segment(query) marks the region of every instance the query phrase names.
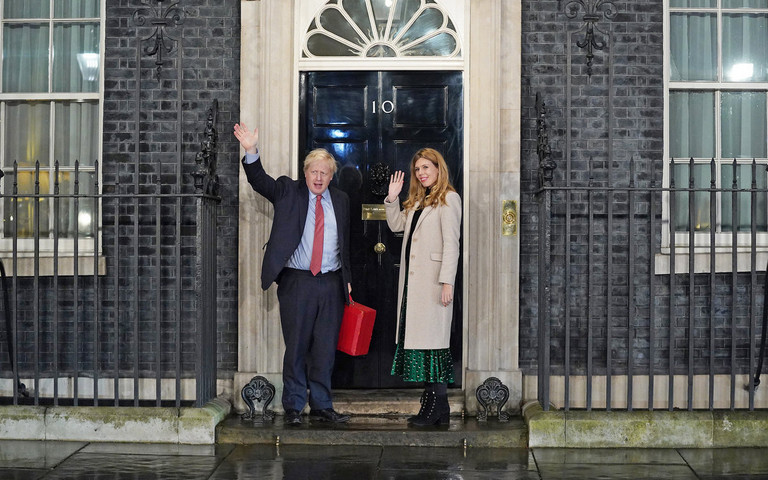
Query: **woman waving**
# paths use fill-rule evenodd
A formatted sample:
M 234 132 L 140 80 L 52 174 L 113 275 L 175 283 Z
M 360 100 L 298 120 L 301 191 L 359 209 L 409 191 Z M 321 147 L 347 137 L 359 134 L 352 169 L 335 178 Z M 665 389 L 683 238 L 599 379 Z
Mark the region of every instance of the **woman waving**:
M 447 396 L 447 384 L 453 382 L 453 363 L 449 349 L 453 307 L 454 287 L 459 257 L 459 243 L 462 208 L 460 197 L 451 184 L 446 162 L 440 153 L 430 147 L 417 151 L 411 160 L 408 196 L 401 209 L 398 198 L 403 186 L 405 174 L 400 170 L 391 176 L 388 194 L 384 201 L 388 226 L 394 232 L 404 232 L 398 287 L 398 307 L 399 317 L 396 336 L 397 346 L 391 374 L 401 376 L 405 381 L 424 382 L 425 388 L 421 398 L 421 408 L 418 414 L 408 419 L 408 423 L 417 426 L 448 424 L 450 412 Z

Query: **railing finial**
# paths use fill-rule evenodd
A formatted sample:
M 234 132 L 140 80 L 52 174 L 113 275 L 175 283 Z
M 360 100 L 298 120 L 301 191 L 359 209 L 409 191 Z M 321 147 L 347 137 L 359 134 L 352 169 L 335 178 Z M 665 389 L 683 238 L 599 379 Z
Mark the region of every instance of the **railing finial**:
M 218 102 L 215 98 L 207 112 L 207 117 L 206 126 L 204 132 L 204 139 L 201 143 L 201 151 L 197 153 L 195 160 L 197 165 L 196 169 L 192 174 L 194 178 L 194 184 L 196 189 L 196 193 L 202 193 L 215 196 L 218 195 L 219 178 L 216 173 L 217 159 L 217 138 L 216 121 L 218 113 Z
M 549 142 L 546 119 L 546 106 L 541 97 L 540 93 L 536 93 L 536 110 L 537 118 L 536 122 L 537 128 L 537 152 L 539 159 L 539 187 L 551 186 L 553 179 L 553 172 L 557 165 L 551 158 L 551 149 Z

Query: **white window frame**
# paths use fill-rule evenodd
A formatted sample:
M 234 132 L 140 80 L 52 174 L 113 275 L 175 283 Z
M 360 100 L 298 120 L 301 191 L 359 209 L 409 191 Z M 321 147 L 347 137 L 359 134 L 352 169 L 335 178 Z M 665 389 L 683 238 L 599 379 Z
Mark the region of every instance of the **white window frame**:
M 0 0 L 0 46 L 3 41 L 4 25 L 10 23 L 26 24 L 31 23 L 40 24 L 49 23 L 49 54 L 48 63 L 49 73 L 53 72 L 53 46 L 54 24 L 93 22 L 99 22 L 99 83 L 97 92 L 52 92 L 51 83 L 54 79 L 49 75 L 49 93 L 3 93 L 0 88 L 0 145 L 4 145 L 6 131 L 5 124 L 5 111 L 6 101 L 33 101 L 48 102 L 50 111 L 49 137 L 53 143 L 56 122 L 55 113 L 56 101 L 98 101 L 98 126 L 97 157 L 99 161 L 98 180 L 99 190 L 92 193 L 101 195 L 102 183 L 104 92 L 104 77 L 106 29 L 106 0 L 99 0 L 99 17 L 85 18 L 54 18 L 54 0 L 50 0 L 49 18 L 3 19 L 4 2 L 18 0 Z M 101 253 L 102 233 L 101 217 L 96 218 L 96 237 L 78 237 L 77 244 L 78 269 L 81 274 L 93 271 L 94 248 L 98 246 Z M 15 273 L 20 276 L 34 276 L 35 238 L 18 238 L 17 243 Z M 74 238 L 60 238 L 58 240 L 57 256 L 59 260 L 58 271 L 59 275 L 71 275 L 74 270 L 73 266 L 75 254 Z M 48 238 L 40 237 L 38 246 L 39 256 L 38 275 L 53 275 L 54 241 L 52 236 Z M 14 238 L 0 238 L 0 256 L 8 266 L 12 259 Z M 52 146 L 49 150 L 48 164 L 39 171 L 53 171 L 55 150 Z M 4 158 L 5 150 L 0 147 L 0 165 L 10 168 L 12 163 Z M 2 179 L 0 189 L 4 194 L 12 189 L 12 184 Z M 104 259 L 99 253 L 99 274 L 106 272 Z M 95 169 L 93 165 L 80 166 L 79 172 L 91 172 Z M 74 167 L 64 169 L 60 168 L 60 172 L 74 171 Z M 98 200 L 98 211 L 101 212 L 101 200 Z M 2 52 L 0 52 L 0 68 L 2 68 Z M 0 201 L 0 216 L 4 205 Z M 0 72 L 0 87 L 2 83 L 2 72 Z M 55 221 L 52 214 L 50 221 Z M 15 272 L 7 271 L 9 275 Z
M 698 12 L 709 11 L 717 15 L 718 40 L 717 49 L 717 73 L 722 79 L 722 13 L 763 13 L 768 15 L 768 8 L 722 8 L 722 0 L 716 0 L 716 6 L 707 8 L 670 8 L 670 0 L 664 0 L 663 36 L 664 48 L 663 62 L 664 114 L 663 187 L 670 187 L 670 91 L 712 91 L 715 96 L 715 153 L 721 153 L 720 122 L 720 93 L 728 91 L 747 91 L 768 92 L 768 82 L 728 82 L 718 81 L 672 82 L 670 78 L 671 52 L 670 21 L 672 13 Z M 676 231 L 675 236 L 675 273 L 687 273 L 690 267 L 689 254 L 693 251 L 695 273 L 711 272 L 711 236 L 709 231 L 694 232 L 694 246 L 689 245 L 689 231 Z M 715 260 L 714 271 L 719 272 L 733 271 L 732 232 L 720 232 L 722 219 L 722 193 L 717 198 L 717 220 L 715 238 Z M 655 258 L 656 273 L 663 274 L 671 272 L 670 193 L 665 191 L 662 195 L 661 251 Z M 751 271 L 753 251 L 751 231 L 737 233 L 736 271 Z M 754 252 L 757 269 L 762 269 L 768 262 L 768 232 L 757 231 Z M 721 166 L 733 164 L 733 159 L 716 159 L 716 185 L 720 188 L 730 188 L 722 185 Z M 737 165 L 752 165 L 752 158 L 737 159 Z M 711 159 L 694 159 L 694 163 L 710 165 Z M 768 164 L 768 159 L 757 159 L 758 166 Z M 689 164 L 690 159 L 675 159 L 677 163 Z M 677 187 L 688 187 L 678 183 Z

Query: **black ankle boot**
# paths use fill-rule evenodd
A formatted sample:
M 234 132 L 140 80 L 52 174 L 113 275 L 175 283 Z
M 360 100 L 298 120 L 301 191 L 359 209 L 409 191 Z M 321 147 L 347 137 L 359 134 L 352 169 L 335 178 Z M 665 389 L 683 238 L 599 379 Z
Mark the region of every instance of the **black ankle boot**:
M 427 386 L 422 393 L 420 400 L 420 408 L 419 412 L 415 415 L 407 418 L 407 423 L 410 424 L 416 420 L 422 418 L 424 415 L 425 407 L 427 403 L 427 400 L 429 392 L 433 392 L 432 386 Z
M 410 424 L 417 427 L 437 425 L 448 425 L 450 422 L 450 410 L 447 397 L 447 394 L 437 394 L 432 390 L 426 393 L 426 400 L 424 406 L 424 411 L 422 415 L 415 418 Z

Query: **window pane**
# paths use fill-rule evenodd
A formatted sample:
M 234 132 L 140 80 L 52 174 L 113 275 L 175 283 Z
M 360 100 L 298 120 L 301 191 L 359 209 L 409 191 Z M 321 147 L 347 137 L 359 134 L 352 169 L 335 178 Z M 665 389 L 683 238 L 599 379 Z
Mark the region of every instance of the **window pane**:
M 348 46 L 337 41 L 323 34 L 315 34 L 307 39 L 307 49 L 312 55 L 319 56 L 352 56 L 360 54 Z
M 99 117 L 98 102 L 62 102 L 55 104 L 54 151 L 54 159 L 59 162 L 60 167 L 74 167 L 75 161 L 79 160 L 81 166 L 92 166 L 98 155 L 98 145 Z
M 712 7 L 716 7 L 716 0 L 670 0 L 670 7 L 675 8 L 697 8 L 704 7 L 702 8 Z
M 16 161 L 23 167 L 33 167 L 37 160 L 44 165 L 48 165 L 50 148 L 49 134 L 50 116 L 50 103 L 34 102 L 24 103 L 10 102 L 6 104 L 5 141 L 4 149 L 6 166 L 7 169 Z
M 766 92 L 722 92 L 721 97 L 721 130 L 722 158 L 763 158 L 767 157 L 766 148 Z
M 440 28 L 444 20 L 444 16 L 439 10 L 433 9 L 428 9 L 421 12 L 421 13 L 414 22 L 404 33 L 402 37 L 398 42 L 398 46 L 402 46 L 424 37 L 434 32 Z
M 10 19 L 25 18 L 49 18 L 49 0 L 6 0 L 4 3 L 3 14 L 4 18 Z
M 36 212 L 39 216 L 40 221 L 38 226 L 41 237 L 48 235 L 49 231 L 50 205 L 48 200 L 21 196 L 17 198 L 12 196 L 14 183 L 17 179 L 11 171 L 2 180 L 8 193 L 3 196 L 4 217 L 3 232 L 3 237 L 13 237 L 15 228 L 18 228 L 18 238 L 34 238 L 36 225 L 34 221 Z M 19 171 L 18 175 L 17 190 L 19 194 L 34 194 L 35 190 L 36 176 L 34 171 Z M 41 171 L 37 180 L 39 184 L 39 193 L 44 194 L 49 193 L 49 172 Z M 18 220 L 17 226 L 13 223 Z M 37 204 L 37 213 L 35 210 Z
M 24 25 L 6 24 L 3 29 L 3 92 L 48 92 L 48 59 L 49 27 L 45 25 Z
M 399 0 L 395 6 L 391 0 L 370 0 L 371 10 L 375 30 L 379 38 L 383 38 L 385 36 L 387 24 L 391 12 L 393 20 L 390 33 L 389 38 L 395 38 L 399 29 L 421 8 L 420 0 Z M 351 1 L 347 0 L 342 2 L 344 10 L 348 13 L 353 22 L 366 34 L 368 38 L 375 38 L 371 24 L 371 16 L 369 13 L 367 4 L 358 0 Z M 394 12 L 391 11 L 394 6 Z
M 99 26 L 95 23 L 84 23 L 82 24 L 59 24 L 54 26 L 54 33 L 53 46 L 54 50 L 53 87 L 53 92 L 98 92 L 99 74 Z
M 755 82 L 768 80 L 768 57 L 765 46 L 765 41 L 768 34 L 768 16 L 761 14 L 746 15 L 740 14 L 723 14 L 723 34 L 722 57 L 724 76 L 725 81 L 742 82 Z
M 335 9 L 327 9 L 321 14 L 320 21 L 321 26 L 330 32 L 353 44 L 364 46 L 365 39 L 361 37 L 341 12 Z
M 403 56 L 448 56 L 453 53 L 457 46 L 456 38 L 447 33 L 441 33 L 404 51 L 403 52 Z
M 56 0 L 54 7 L 54 18 L 95 18 L 99 17 L 99 0 Z
M 670 77 L 672 81 L 717 80 L 717 28 L 716 15 L 691 13 L 670 14 L 670 46 L 671 50 Z
M 707 231 L 711 228 L 710 192 L 694 192 L 693 201 L 693 218 L 695 231 Z M 689 205 L 690 193 L 678 190 L 674 194 L 675 210 L 675 231 L 690 231 L 689 213 L 691 205 Z M 693 168 L 694 188 L 707 189 L 711 188 L 711 164 L 695 164 Z M 674 168 L 675 189 L 687 188 L 690 184 L 691 167 L 689 163 L 675 163 Z
M 722 196 L 722 231 L 733 231 L 733 214 L 734 196 L 736 201 L 738 222 L 737 231 L 751 231 L 751 193 L 747 192 L 734 193 L 730 191 L 723 191 Z M 766 217 L 768 213 L 768 204 L 765 193 L 756 193 L 756 230 L 762 232 L 768 230 Z M 752 181 L 752 165 L 736 165 L 736 189 L 750 189 Z M 722 185 L 723 189 L 732 189 L 734 185 L 734 168 L 731 164 L 721 166 Z M 757 165 L 757 174 L 756 185 L 758 189 L 766 189 L 766 165 Z
M 768 8 L 768 0 L 723 0 L 722 8 Z
M 366 51 L 366 57 L 396 57 L 397 55 L 396 51 L 387 45 L 376 45 Z
M 398 35 L 401 28 L 408 23 L 421 7 L 421 0 L 399 0 L 395 6 L 390 0 L 372 0 L 371 4 L 380 38 L 385 34 L 388 19 L 391 11 L 394 6 L 394 12 L 392 12 L 392 24 L 389 39 L 393 39 Z M 355 3 L 347 1 L 345 7 L 349 4 Z
M 95 223 L 94 218 L 95 198 L 79 197 L 76 206 L 74 198 L 64 196 L 59 203 L 56 219 L 59 236 L 63 238 L 73 238 L 78 232 L 81 237 L 95 237 Z M 94 185 L 96 175 L 92 172 L 80 172 L 77 187 L 77 194 L 89 196 L 94 194 L 95 190 Z M 61 195 L 71 195 L 75 193 L 74 171 L 59 171 L 59 191 Z
M 711 158 L 715 156 L 715 125 L 714 92 L 693 92 L 679 91 L 670 93 L 670 109 L 669 113 L 670 131 L 670 155 L 674 158 Z

